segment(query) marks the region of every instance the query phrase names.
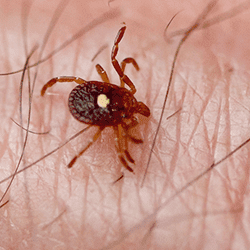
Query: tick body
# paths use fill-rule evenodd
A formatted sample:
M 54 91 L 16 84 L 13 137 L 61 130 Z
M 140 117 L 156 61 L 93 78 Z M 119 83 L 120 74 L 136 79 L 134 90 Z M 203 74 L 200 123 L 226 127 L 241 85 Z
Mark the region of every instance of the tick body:
M 75 119 L 86 124 L 98 126 L 99 127 L 91 142 L 80 152 L 74 157 L 68 165 L 68 167 L 72 167 L 75 162 L 98 138 L 105 127 L 113 127 L 115 134 L 116 147 L 119 158 L 124 167 L 133 173 L 133 169 L 129 166 L 128 162 L 134 163 L 134 161 L 128 150 L 128 139 L 135 143 L 142 143 L 142 140 L 134 138 L 129 134 L 129 130 L 138 124 L 135 114 L 138 113 L 146 117 L 150 116 L 150 110 L 145 104 L 136 100 L 134 96 L 136 89 L 134 85 L 127 75 L 124 72 L 126 64 L 131 63 L 137 71 L 140 67 L 132 57 L 126 58 L 119 64 L 116 58 L 118 50 L 118 46 L 125 32 L 126 28 L 125 26 L 118 31 L 111 54 L 111 60 L 114 67 L 120 78 L 120 86 L 115 85 L 110 83 L 107 73 L 99 64 L 96 65 L 97 73 L 102 77 L 102 82 L 98 81 L 86 81 L 78 77 L 66 76 L 57 77 L 52 79 L 44 85 L 41 91 L 41 95 L 43 96 L 48 88 L 59 82 L 76 82 L 78 85 L 70 93 L 68 101 L 69 110 Z M 130 88 L 130 89 L 125 88 L 125 84 Z
M 124 119 L 130 119 L 137 110 L 137 102 L 131 92 L 124 88 L 121 88 L 116 85 L 108 83 L 95 81 L 90 81 L 85 84 L 77 85 L 72 91 L 69 96 L 69 101 L 68 103 L 70 112 L 78 121 L 83 122 L 87 124 L 103 126 L 112 126 L 117 125 L 122 123 Z

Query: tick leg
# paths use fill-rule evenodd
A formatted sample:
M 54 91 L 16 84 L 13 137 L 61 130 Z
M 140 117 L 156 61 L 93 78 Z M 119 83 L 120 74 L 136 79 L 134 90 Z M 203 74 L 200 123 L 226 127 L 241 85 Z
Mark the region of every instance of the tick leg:
M 120 126 L 121 125 L 118 125 L 118 126 L 114 126 L 114 129 L 116 133 L 116 147 L 118 155 L 119 158 L 124 167 L 131 172 L 135 172 L 133 170 L 128 164 L 123 155 L 123 151 L 126 154 L 123 150 L 121 144 L 121 137 L 122 139 L 121 131 L 121 127 L 117 127 Z M 133 162 L 134 161 L 130 155 L 128 154 L 130 158 L 130 160 L 131 158 Z M 129 161 L 129 158 L 128 159 Z
M 96 69 L 98 73 L 101 77 L 103 82 L 110 83 L 108 76 L 106 72 L 100 64 L 97 64 L 96 67 Z
M 133 163 L 135 162 L 131 155 L 130 154 L 128 150 L 128 140 L 129 136 L 126 130 L 125 132 L 125 143 L 124 152 L 126 156 L 126 158 L 127 158 L 129 162 Z M 122 130 L 122 126 L 120 125 L 118 125 L 118 129 Z
M 121 68 L 124 73 L 126 65 L 126 64 L 131 63 L 132 63 L 136 70 L 139 71 L 140 68 L 139 67 L 137 63 L 134 58 L 128 57 L 130 58 L 125 58 L 121 63 Z
M 127 131 L 132 128 L 136 126 L 137 124 L 138 126 L 138 120 L 133 116 L 129 121 L 129 123 L 125 123 L 125 122 L 122 123 L 122 127 L 123 127 L 125 131 Z
M 125 159 L 122 155 L 119 155 L 119 158 L 122 163 L 127 170 L 133 173 L 134 172 L 132 168 L 130 167 Z
M 128 138 L 133 142 L 136 144 L 142 144 L 143 142 L 143 140 L 142 139 L 138 139 L 128 134 Z
M 134 163 L 135 163 L 134 159 L 133 159 L 128 150 L 124 150 L 124 152 L 126 156 L 126 158 L 127 158 L 129 162 Z
M 112 183 L 114 184 L 121 180 L 124 176 L 123 172 L 120 177 L 115 181 Z
M 41 91 L 41 96 L 43 96 L 48 88 L 51 87 L 58 82 L 76 82 L 78 84 L 82 84 L 87 83 L 86 81 L 78 77 L 66 76 L 62 76 L 54 78 L 53 78 L 44 85 Z
M 150 115 L 150 109 L 142 102 L 138 102 L 138 105 L 137 112 L 144 116 L 149 117 Z
M 128 57 L 130 58 L 125 58 L 121 63 L 121 68 L 123 72 L 124 73 L 126 65 L 129 63 L 132 63 L 136 70 L 139 71 L 140 68 L 139 67 L 137 63 L 134 58 Z M 121 87 L 125 87 L 123 86 L 125 85 L 123 81 L 121 81 Z
M 143 143 L 143 140 L 139 139 L 138 139 L 130 135 L 128 131 L 132 128 L 136 126 L 138 123 L 137 119 L 134 117 L 132 117 L 131 120 L 132 121 L 128 124 L 123 123 L 122 126 L 124 129 L 124 130 L 126 133 L 127 138 L 128 138 L 132 141 L 137 144 L 139 144 Z
M 127 75 L 124 74 L 122 69 L 117 60 L 116 61 L 116 56 L 118 52 L 118 45 L 122 38 L 125 32 L 126 28 L 125 26 L 120 29 L 114 42 L 114 44 L 111 55 L 111 58 L 113 66 L 117 72 L 122 82 L 124 82 L 131 88 L 131 92 L 133 95 L 136 91 L 136 89 L 134 85 Z
M 68 168 L 71 168 L 79 157 L 95 142 L 99 137 L 101 134 L 101 133 L 105 127 L 99 127 L 98 130 L 92 139 L 83 150 L 82 150 L 72 159 L 68 165 Z

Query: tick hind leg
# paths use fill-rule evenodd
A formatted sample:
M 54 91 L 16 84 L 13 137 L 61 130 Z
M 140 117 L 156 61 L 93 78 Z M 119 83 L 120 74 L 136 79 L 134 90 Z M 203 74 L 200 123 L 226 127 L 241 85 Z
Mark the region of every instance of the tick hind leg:
M 134 172 L 132 168 L 129 165 L 127 161 L 128 160 L 129 162 L 134 163 L 134 161 L 132 157 L 129 153 L 128 151 L 127 136 L 122 136 L 122 129 L 121 125 L 117 125 L 119 126 L 114 126 L 114 128 L 116 135 L 116 147 L 118 155 L 119 158 L 124 167 L 131 172 Z M 122 140 L 125 139 L 125 142 L 123 146 L 122 144 Z M 124 156 L 126 156 L 127 160 L 125 158 Z
M 61 76 L 59 77 L 53 78 L 44 85 L 41 91 L 41 96 L 43 96 L 48 88 L 52 87 L 52 86 L 58 82 L 76 82 L 78 84 L 82 84 L 87 83 L 86 81 L 78 77 L 68 76 Z
M 71 168 L 79 157 L 95 142 L 99 137 L 100 136 L 102 131 L 103 131 L 105 127 L 99 127 L 98 130 L 92 139 L 83 150 L 82 150 L 72 159 L 68 165 L 68 168 Z
M 126 83 L 130 88 L 131 89 L 131 93 L 134 94 L 136 91 L 136 89 L 134 85 L 127 75 L 125 75 L 123 71 L 116 58 L 116 56 L 118 52 L 118 45 L 122 38 L 125 32 L 126 28 L 126 25 L 119 30 L 114 42 L 113 48 L 111 54 L 111 58 L 113 66 L 118 74 L 122 82 Z M 135 62 L 135 61 L 133 58 L 132 60 Z M 138 67 L 137 63 L 136 64 Z

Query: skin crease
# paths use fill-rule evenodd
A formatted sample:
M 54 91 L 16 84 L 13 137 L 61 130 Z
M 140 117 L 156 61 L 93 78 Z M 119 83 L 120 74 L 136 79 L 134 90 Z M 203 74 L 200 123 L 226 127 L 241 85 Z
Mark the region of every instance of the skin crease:
M 141 68 L 138 73 L 130 64 L 125 70 L 137 88 L 136 98 L 149 106 L 152 116 L 148 119 L 140 117 L 140 126 L 132 133 L 145 141 L 143 145 L 129 144 L 130 153 L 136 161 L 136 165 L 131 165 L 136 174 L 131 174 L 121 166 L 116 153 L 112 129 L 106 129 L 99 140 L 69 170 L 66 166 L 76 153 L 81 150 L 96 132 L 94 127 L 58 151 L 16 177 L 4 200 L 10 202 L 0 209 L 1 217 L 0 223 L 1 237 L 0 245 L 2 249 L 105 249 L 184 249 L 249 249 L 249 157 L 249 144 L 244 147 L 166 204 L 164 203 L 190 181 L 208 168 L 213 162 L 217 162 L 249 138 L 249 89 L 248 85 L 249 45 L 249 11 L 206 29 L 194 32 L 182 47 L 158 137 L 144 185 L 140 186 L 162 106 L 174 53 L 180 37 L 175 37 L 170 44 L 163 40 L 164 29 L 173 15 L 180 11 L 167 33 L 191 26 L 209 2 L 207 1 L 150 1 L 112 1 L 109 8 L 108 1 L 80 1 L 71 2 L 67 5 L 46 46 L 45 56 L 93 19 L 112 9 L 118 8 L 120 12 L 115 18 L 102 23 L 44 63 L 39 66 L 33 99 L 30 130 L 39 132 L 50 131 L 45 135 L 29 135 L 24 157 L 21 167 L 30 164 L 63 143 L 67 139 L 85 127 L 71 116 L 67 108 L 68 94 L 75 85 L 71 83 L 59 83 L 47 91 L 44 97 L 39 96 L 42 86 L 53 77 L 65 75 L 79 76 L 86 80 L 101 80 L 95 70 L 95 64 L 100 63 L 106 70 L 112 83 L 119 84 L 118 77 L 111 65 L 110 54 L 114 39 L 123 22 L 128 26 L 125 35 L 119 46 L 118 61 L 130 55 L 135 58 Z M 0 175 L 2 179 L 14 172 L 22 149 L 22 130 L 9 119 L 19 122 L 19 86 L 21 73 L 1 78 L 1 114 Z M 9 72 L 23 67 L 26 59 L 22 27 L 21 1 L 1 2 L 1 41 L 0 66 L 1 72 Z M 28 18 L 27 35 L 28 54 L 36 43 L 41 45 L 44 34 L 58 2 L 42 3 L 33 2 Z M 220 1 L 209 15 L 214 16 L 236 6 L 235 1 Z M 23 98 L 23 126 L 27 127 L 27 81 L 26 77 Z M 108 45 L 92 63 L 92 58 L 103 45 Z M 38 51 L 31 57 L 31 63 L 38 61 Z M 124 179 L 112 185 L 123 171 Z M 1 184 L 1 194 L 8 187 L 6 182 Z M 168 119 L 166 118 L 181 108 L 180 112 Z M 28 10 L 28 0 L 23 9 Z M 35 68 L 30 73 L 33 79 Z

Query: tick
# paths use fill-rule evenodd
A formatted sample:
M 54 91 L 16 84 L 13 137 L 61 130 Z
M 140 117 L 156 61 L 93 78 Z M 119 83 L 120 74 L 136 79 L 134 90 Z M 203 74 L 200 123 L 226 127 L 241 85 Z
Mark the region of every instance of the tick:
M 138 124 L 137 118 L 134 115 L 138 113 L 146 117 L 150 117 L 150 109 L 142 102 L 138 102 L 134 96 L 136 90 L 135 86 L 126 74 L 124 74 L 126 64 L 130 63 L 134 66 L 136 70 L 140 70 L 136 60 L 130 57 L 126 58 L 119 64 L 116 58 L 118 51 L 118 46 L 124 35 L 126 29 L 126 25 L 119 30 L 114 42 L 113 48 L 111 54 L 112 65 L 118 74 L 120 79 L 120 86 L 115 85 L 110 83 L 107 73 L 98 63 L 95 68 L 103 81 L 86 81 L 78 77 L 64 76 L 53 78 L 44 85 L 41 91 L 41 95 L 43 96 L 48 88 L 53 86 L 56 82 L 76 82 L 78 85 L 73 89 L 69 95 L 68 104 L 69 110 L 75 119 L 86 124 L 97 126 L 98 129 L 93 138 L 71 161 L 68 165 L 70 169 L 76 161 L 98 138 L 105 127 L 113 127 L 115 135 L 116 148 L 120 160 L 124 167 L 131 172 L 133 171 L 128 162 L 133 163 L 135 162 L 128 150 L 128 139 L 137 144 L 144 142 L 140 139 L 137 139 L 130 135 L 129 130 Z M 125 83 L 129 88 L 130 89 L 125 88 Z

